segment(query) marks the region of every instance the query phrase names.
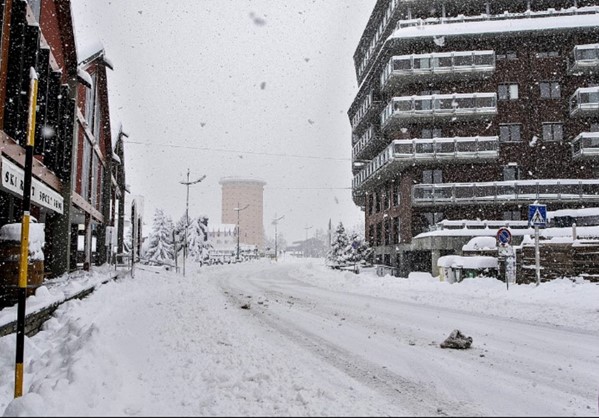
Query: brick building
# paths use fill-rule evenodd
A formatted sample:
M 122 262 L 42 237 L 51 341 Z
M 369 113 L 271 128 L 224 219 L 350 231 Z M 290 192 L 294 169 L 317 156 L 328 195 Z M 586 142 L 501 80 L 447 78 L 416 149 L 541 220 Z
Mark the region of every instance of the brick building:
M 464 243 L 437 237 L 418 238 L 419 234 L 432 230 L 439 221 L 469 219 L 517 221 L 526 220 L 528 205 L 537 201 L 554 210 L 598 205 L 599 199 L 599 57 L 599 2 L 579 0 L 482 1 L 430 0 L 417 1 L 378 0 L 371 15 L 354 56 L 359 91 L 348 112 L 352 128 L 353 192 L 354 202 L 365 210 L 365 236 L 375 248 L 378 262 L 398 268 L 402 276 L 413 270 L 433 271 L 439 256 L 457 253 Z
M 240 235 L 239 238 L 240 243 L 247 244 L 256 245 L 260 252 L 264 249 L 263 203 L 263 191 L 266 183 L 264 181 L 250 178 L 226 177 L 219 181 L 222 187 L 222 224 L 238 224 L 238 214 L 239 218 Z
M 0 162 L 2 173 L 0 184 L 0 225 L 20 222 L 22 217 L 22 191 L 17 186 L 24 176 L 25 145 L 26 141 L 30 70 L 34 68 L 39 80 L 36 116 L 32 198 L 31 212 L 36 221 L 45 224 L 45 268 L 48 276 L 58 275 L 81 266 L 84 261 L 99 264 L 105 262 L 107 253 L 104 249 L 105 226 L 115 224 L 115 210 L 124 193 L 124 158 L 122 150 L 114 152 L 111 139 L 106 78 L 106 68 L 112 67 L 102 50 L 78 63 L 70 0 L 0 0 Z M 80 236 L 83 240 L 82 251 L 78 251 Z

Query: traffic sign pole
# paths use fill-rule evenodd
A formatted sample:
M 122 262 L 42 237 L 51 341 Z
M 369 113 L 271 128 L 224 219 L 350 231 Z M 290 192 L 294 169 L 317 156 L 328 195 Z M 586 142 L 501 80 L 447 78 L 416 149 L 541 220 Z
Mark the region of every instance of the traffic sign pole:
M 540 282 L 540 259 L 539 238 L 539 226 L 535 224 L 535 254 L 536 276 L 536 286 L 539 286 Z

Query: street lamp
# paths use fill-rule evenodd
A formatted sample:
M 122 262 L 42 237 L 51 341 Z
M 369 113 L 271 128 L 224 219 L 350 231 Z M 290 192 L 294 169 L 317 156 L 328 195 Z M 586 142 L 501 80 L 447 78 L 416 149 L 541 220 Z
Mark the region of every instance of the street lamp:
M 314 226 L 309 226 L 304 228 L 306 232 L 306 238 L 304 246 L 304 259 L 306 256 L 306 250 L 308 246 L 308 230 L 312 228 Z
M 188 167 L 187 176 L 187 182 L 182 181 L 179 183 L 186 185 L 187 187 L 186 210 L 186 216 L 185 233 L 183 251 L 183 276 L 185 276 L 185 265 L 187 254 L 187 246 L 188 248 L 187 241 L 188 234 L 189 218 L 188 212 L 189 206 L 189 186 L 201 182 L 207 176 L 205 175 L 198 179 L 193 181 L 189 181 L 190 171 Z
M 242 208 L 239 207 L 239 201 L 238 204 L 236 208 L 233 209 L 238 212 L 237 213 L 237 253 L 236 260 L 239 261 L 240 245 L 240 221 L 239 217 L 240 215 L 240 211 L 241 211 L 249 207 L 249 204 L 247 204 Z
M 283 219 L 284 217 L 284 215 L 278 218 L 276 218 L 276 213 L 275 215 L 275 219 L 271 222 L 274 224 L 275 228 L 275 261 L 277 261 L 278 254 L 277 243 L 277 229 L 278 221 Z

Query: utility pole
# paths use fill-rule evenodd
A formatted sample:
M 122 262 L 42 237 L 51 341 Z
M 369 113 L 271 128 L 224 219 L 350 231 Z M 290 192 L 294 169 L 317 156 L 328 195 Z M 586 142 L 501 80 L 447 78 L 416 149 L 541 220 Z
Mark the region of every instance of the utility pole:
M 186 185 L 187 189 L 186 208 L 185 232 L 183 248 L 183 276 L 185 276 L 185 269 L 187 254 L 187 247 L 188 247 L 187 243 L 189 220 L 188 210 L 189 208 L 189 186 L 200 182 L 205 179 L 206 175 L 204 175 L 200 178 L 196 180 L 190 182 L 189 177 L 190 179 L 190 171 L 188 167 L 187 176 L 187 182 L 182 181 L 179 183 Z
M 241 211 L 249 207 L 249 204 L 247 204 L 242 208 L 240 208 L 240 205 L 238 201 L 238 204 L 236 208 L 233 209 L 238 212 L 237 213 L 237 251 L 236 260 L 239 261 L 240 249 L 240 211 Z
M 38 89 L 38 77 L 35 69 L 30 67 L 30 76 L 29 107 L 27 134 L 27 141 L 25 149 L 24 182 L 22 207 L 23 211 L 21 229 L 21 241 L 18 286 L 17 326 L 16 333 L 16 352 L 14 398 L 22 397 L 23 377 L 25 322 L 27 289 L 29 254 L 29 231 L 30 221 L 33 154 L 35 139 L 37 95 Z
M 275 228 L 275 261 L 277 261 L 278 257 L 277 240 L 278 238 L 277 233 L 277 229 L 278 221 L 282 220 L 284 217 L 284 215 L 278 218 L 276 217 L 276 213 L 275 215 L 275 219 L 271 222 L 274 224 Z
M 304 245 L 304 259 L 306 256 L 306 252 L 308 245 L 308 230 L 312 228 L 314 226 L 309 226 L 304 228 L 306 232 L 306 239 Z

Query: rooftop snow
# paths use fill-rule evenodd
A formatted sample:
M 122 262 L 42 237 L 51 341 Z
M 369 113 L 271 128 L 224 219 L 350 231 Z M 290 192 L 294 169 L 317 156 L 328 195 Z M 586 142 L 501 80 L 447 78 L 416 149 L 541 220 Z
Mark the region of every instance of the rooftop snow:
M 552 29 L 579 28 L 586 27 L 599 26 L 599 14 L 591 14 L 589 15 L 575 15 L 551 17 L 478 21 L 474 22 L 459 22 L 448 24 L 424 24 L 416 26 L 406 27 L 395 30 L 389 39 L 395 39 L 442 36 L 459 36 L 473 34 L 536 31 Z

